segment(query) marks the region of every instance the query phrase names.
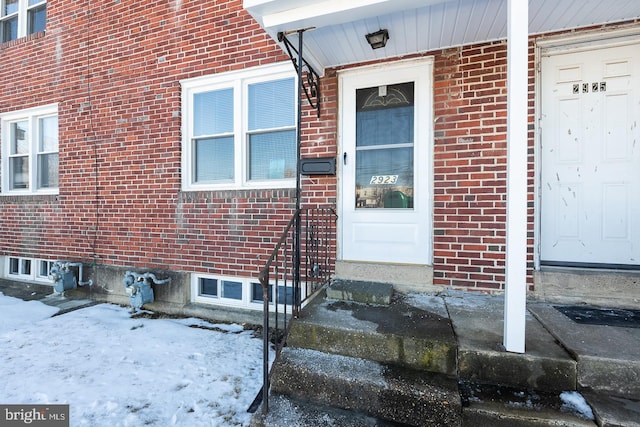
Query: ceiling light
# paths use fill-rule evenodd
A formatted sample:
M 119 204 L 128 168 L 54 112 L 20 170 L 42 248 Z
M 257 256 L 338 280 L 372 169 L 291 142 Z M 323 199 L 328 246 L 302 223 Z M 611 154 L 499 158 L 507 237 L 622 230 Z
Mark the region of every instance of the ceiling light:
M 372 49 L 376 49 L 380 48 L 385 47 L 386 43 L 389 38 L 388 29 L 382 29 L 374 33 L 366 34 L 366 38 Z

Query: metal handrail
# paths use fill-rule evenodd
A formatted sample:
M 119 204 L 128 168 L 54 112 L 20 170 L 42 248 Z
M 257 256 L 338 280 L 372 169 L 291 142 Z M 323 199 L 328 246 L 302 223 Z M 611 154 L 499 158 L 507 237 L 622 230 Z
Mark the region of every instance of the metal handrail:
M 298 209 L 289 221 L 259 275 L 259 279 L 263 290 L 263 387 L 251 407 L 255 408 L 262 399 L 262 412 L 266 415 L 269 409 L 268 403 L 269 379 L 270 375 L 269 362 L 270 337 L 273 336 L 276 355 L 275 360 L 286 342 L 286 338 L 291 323 L 289 319 L 300 316 L 303 303 L 329 281 L 335 264 L 333 245 L 335 241 L 335 221 L 337 217 L 334 209 L 330 207 Z M 304 247 L 296 241 L 303 239 L 305 243 Z M 272 315 L 274 319 L 274 326 L 270 324 Z

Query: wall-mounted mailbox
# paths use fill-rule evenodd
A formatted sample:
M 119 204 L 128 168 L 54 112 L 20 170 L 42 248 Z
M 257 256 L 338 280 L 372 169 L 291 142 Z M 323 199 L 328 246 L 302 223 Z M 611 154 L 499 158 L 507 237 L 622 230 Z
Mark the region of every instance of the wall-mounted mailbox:
M 300 167 L 302 175 L 336 175 L 336 157 L 328 157 L 326 158 L 306 158 L 300 160 Z

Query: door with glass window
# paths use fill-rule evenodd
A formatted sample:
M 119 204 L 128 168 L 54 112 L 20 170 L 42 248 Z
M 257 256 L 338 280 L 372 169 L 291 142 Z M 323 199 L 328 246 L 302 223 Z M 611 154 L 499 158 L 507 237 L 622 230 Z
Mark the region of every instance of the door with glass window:
M 341 142 L 342 146 L 341 225 L 341 251 L 343 260 L 419 264 L 429 264 L 431 255 L 431 227 L 429 178 L 431 171 L 429 143 L 431 110 L 430 105 L 430 63 L 422 61 L 379 68 L 348 72 L 341 75 Z

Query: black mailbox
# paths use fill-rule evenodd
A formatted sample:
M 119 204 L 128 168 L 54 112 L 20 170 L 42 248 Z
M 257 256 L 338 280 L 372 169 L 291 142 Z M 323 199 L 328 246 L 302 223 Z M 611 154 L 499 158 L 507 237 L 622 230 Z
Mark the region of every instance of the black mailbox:
M 300 169 L 302 175 L 335 175 L 336 171 L 336 157 L 328 157 L 326 158 L 305 158 L 300 160 Z

